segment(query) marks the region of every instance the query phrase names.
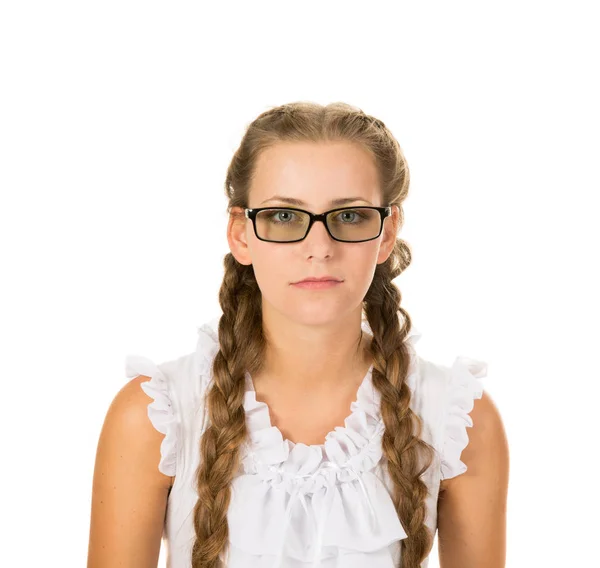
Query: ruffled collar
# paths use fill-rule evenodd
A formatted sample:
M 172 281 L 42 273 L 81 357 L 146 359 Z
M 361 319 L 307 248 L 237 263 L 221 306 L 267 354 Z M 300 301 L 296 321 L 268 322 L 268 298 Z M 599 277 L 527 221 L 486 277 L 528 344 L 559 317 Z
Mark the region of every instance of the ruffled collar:
M 278 427 L 272 425 L 268 405 L 258 400 L 250 374 L 246 372 L 246 390 L 244 400 L 247 426 L 251 442 L 242 461 L 245 473 L 257 474 L 275 487 L 285 486 L 290 492 L 297 486 L 304 494 L 316 491 L 325 485 L 354 478 L 354 473 L 371 469 L 381 458 L 380 436 L 383 426 L 379 410 L 379 397 L 372 383 L 372 364 L 362 380 L 343 426 L 338 426 L 326 435 L 324 443 L 308 445 L 303 443 L 296 443 L 284 438 Z

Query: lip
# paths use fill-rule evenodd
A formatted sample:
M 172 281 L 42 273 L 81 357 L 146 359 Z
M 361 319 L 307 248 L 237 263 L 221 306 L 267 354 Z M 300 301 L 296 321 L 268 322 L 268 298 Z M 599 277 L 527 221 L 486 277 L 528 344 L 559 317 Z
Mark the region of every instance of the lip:
M 293 283 L 294 284 L 298 284 L 310 282 L 336 282 L 340 283 L 342 281 L 334 277 L 328 276 L 318 278 L 314 277 L 310 277 L 300 281 Z
M 332 288 L 339 285 L 344 281 L 340 281 L 332 279 L 323 279 L 319 280 L 306 280 L 298 282 L 293 284 L 295 287 L 310 290 L 320 290 Z

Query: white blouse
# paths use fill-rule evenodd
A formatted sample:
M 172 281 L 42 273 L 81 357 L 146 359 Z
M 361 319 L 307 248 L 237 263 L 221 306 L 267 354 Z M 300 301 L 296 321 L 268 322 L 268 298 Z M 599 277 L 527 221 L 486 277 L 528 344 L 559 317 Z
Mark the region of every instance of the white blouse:
M 296 444 L 283 438 L 279 429 L 271 424 L 267 403 L 257 401 L 251 376 L 246 372 L 244 406 L 250 439 L 242 448 L 241 466 L 232 483 L 232 494 L 227 516 L 229 528 L 229 546 L 223 557 L 228 568 L 393 568 L 400 565 L 400 543 L 407 535 L 396 513 L 391 496 L 392 487 L 380 445 L 384 427 L 379 408 L 380 397 L 371 380 L 372 365 L 363 379 L 344 425 L 327 434 L 323 445 Z M 197 348 L 194 352 L 158 365 L 144 357 L 131 355 L 126 358 L 126 374 L 129 379 L 143 374 L 152 378 L 140 386 L 154 401 L 148 405 L 148 416 L 155 428 L 165 435 L 161 445 L 160 472 L 176 478 L 169 496 L 163 536 L 166 546 L 168 568 L 191 568 L 191 546 L 194 540 L 193 509 L 198 499 L 195 485 L 201 435 L 208 424 L 203 397 L 212 383 L 211 366 L 218 349 L 218 317 L 198 328 Z M 428 488 L 426 525 L 433 531 L 437 531 L 437 500 L 441 481 L 463 473 L 468 469 L 459 457 L 469 441 L 466 428 L 473 425 L 470 414 L 476 398 L 481 398 L 483 391 L 481 379 L 487 375 L 487 363 L 459 355 L 451 367 L 435 364 L 418 356 L 413 346 L 421 336 L 414 327 L 406 340 L 411 357 L 407 382 L 412 394 L 410 408 L 424 420 L 422 438 L 436 449 L 435 461 L 423 476 Z M 367 321 L 362 321 L 363 331 L 372 334 Z M 427 558 L 420 567 L 427 568 Z

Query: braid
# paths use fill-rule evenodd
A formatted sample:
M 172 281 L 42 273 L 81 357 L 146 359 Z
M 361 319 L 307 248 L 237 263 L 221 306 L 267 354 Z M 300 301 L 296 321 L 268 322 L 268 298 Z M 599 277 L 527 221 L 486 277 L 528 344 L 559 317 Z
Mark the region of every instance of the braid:
M 401 568 L 417 568 L 433 546 L 433 535 L 425 524 L 426 512 L 425 500 L 428 493 L 427 485 L 419 478 L 431 464 L 434 457 L 434 448 L 420 438 L 422 430 L 422 419 L 410 409 L 411 392 L 405 381 L 408 372 L 409 352 L 404 340 L 411 328 L 410 316 L 401 306 L 401 293 L 392 281 L 410 262 L 410 250 L 404 241 L 397 239 L 393 252 L 386 262 L 378 266 L 371 286 L 365 299 L 365 310 L 373 335 L 371 350 L 374 364 L 372 376 L 374 386 L 381 393 L 381 412 L 385 427 L 382 442 L 383 453 L 387 461 L 388 470 L 394 489 L 393 501 L 400 520 L 409 538 L 402 540 Z M 405 322 L 401 330 L 397 312 L 402 314 Z M 424 458 L 424 465 L 419 467 L 419 457 Z
M 262 333 L 262 314 L 259 288 L 253 274 L 253 267 L 239 264 L 230 253 L 224 257 L 225 273 L 218 297 L 224 314 L 220 317 L 218 329 L 220 349 L 215 357 L 212 369 L 215 384 L 207 391 L 207 411 L 210 425 L 203 434 L 200 445 L 201 460 L 197 472 L 197 489 L 199 498 L 194 508 L 194 526 L 196 537 L 192 550 L 192 568 L 221 568 L 220 555 L 226 548 L 229 536 L 227 514 L 231 496 L 230 484 L 240 465 L 240 447 L 246 439 L 247 432 L 243 405 L 245 388 L 245 369 L 255 369 L 264 345 Z

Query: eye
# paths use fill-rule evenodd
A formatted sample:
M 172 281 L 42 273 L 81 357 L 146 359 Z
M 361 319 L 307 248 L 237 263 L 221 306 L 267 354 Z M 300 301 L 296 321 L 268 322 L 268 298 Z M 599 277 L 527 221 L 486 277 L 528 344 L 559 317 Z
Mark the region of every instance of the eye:
M 277 216 L 277 220 L 280 221 L 283 219 L 285 222 L 286 218 L 289 220 L 293 214 L 288 211 L 281 211 L 275 214 Z
M 288 224 L 292 221 L 296 214 L 288 210 L 274 210 L 269 212 L 268 217 L 271 222 L 278 224 Z
M 367 217 L 358 210 L 344 210 L 336 215 L 336 220 L 343 219 L 342 224 L 353 224 L 359 223 Z M 348 223 L 345 221 L 349 221 Z

